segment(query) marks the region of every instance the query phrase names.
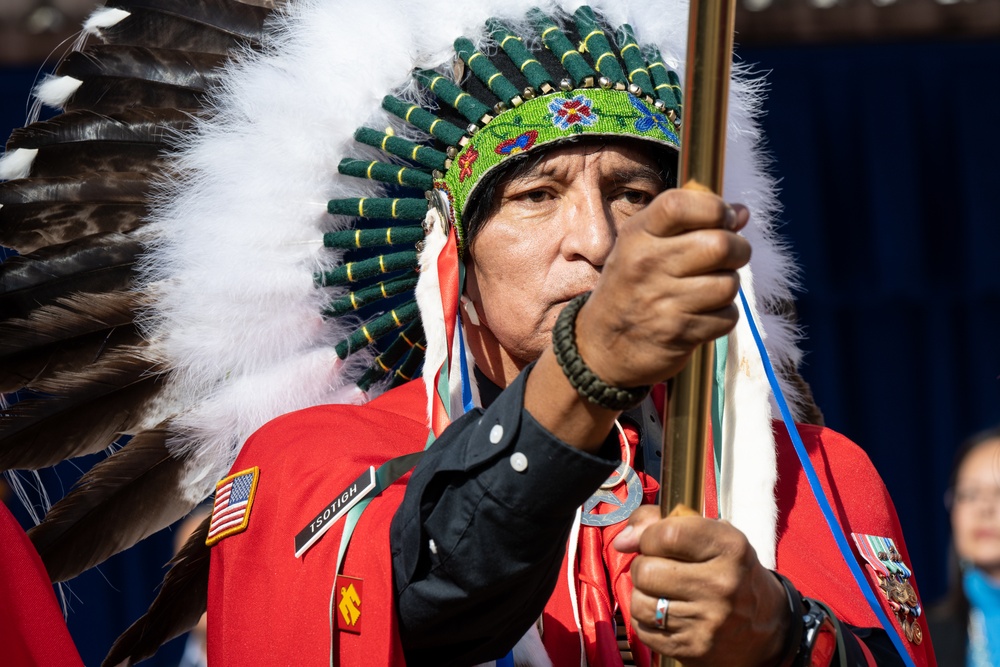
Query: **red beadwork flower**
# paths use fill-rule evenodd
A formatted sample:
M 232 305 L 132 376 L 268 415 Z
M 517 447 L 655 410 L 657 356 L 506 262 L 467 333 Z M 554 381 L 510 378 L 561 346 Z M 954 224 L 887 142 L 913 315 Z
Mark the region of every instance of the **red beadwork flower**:
M 569 99 L 563 98 L 556 98 L 550 101 L 548 108 L 553 115 L 552 122 L 558 129 L 567 130 L 576 125 L 585 126 L 590 126 L 596 123 L 598 119 L 592 108 L 592 100 L 581 94 Z
M 495 152 L 501 155 L 512 155 L 529 149 L 535 144 L 538 134 L 537 130 L 531 130 L 514 138 L 503 141 L 496 147 Z
M 479 158 L 479 153 L 473 146 L 469 146 L 467 150 L 458 158 L 458 163 L 460 168 L 459 177 L 459 181 L 462 182 L 473 173 L 473 164 Z

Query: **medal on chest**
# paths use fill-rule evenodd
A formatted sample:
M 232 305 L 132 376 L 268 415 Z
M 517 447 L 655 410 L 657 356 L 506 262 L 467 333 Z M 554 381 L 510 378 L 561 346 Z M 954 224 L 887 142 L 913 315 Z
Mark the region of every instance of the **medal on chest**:
M 915 590 L 909 580 L 912 576 L 912 570 L 906 566 L 893 540 L 885 537 L 852 533 L 852 537 L 859 551 L 869 567 L 876 575 L 879 587 L 900 624 L 907 639 L 915 644 L 921 644 L 923 637 L 918 620 L 922 613 L 922 608 Z

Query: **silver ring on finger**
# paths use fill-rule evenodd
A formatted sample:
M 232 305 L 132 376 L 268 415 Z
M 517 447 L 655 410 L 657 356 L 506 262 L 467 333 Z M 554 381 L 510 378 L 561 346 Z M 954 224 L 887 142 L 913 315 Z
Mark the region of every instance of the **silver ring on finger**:
M 671 600 L 662 597 L 657 600 L 654 618 L 654 623 L 658 630 L 664 630 L 666 626 L 669 607 Z

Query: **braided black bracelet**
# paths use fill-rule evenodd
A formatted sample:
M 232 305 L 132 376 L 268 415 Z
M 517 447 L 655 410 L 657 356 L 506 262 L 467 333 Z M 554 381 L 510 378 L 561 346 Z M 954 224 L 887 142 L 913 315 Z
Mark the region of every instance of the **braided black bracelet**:
M 803 608 L 801 595 L 788 578 L 772 570 L 772 574 L 778 579 L 785 591 L 792 623 L 783 645 L 781 653 L 781 660 L 776 664 L 780 667 L 793 667 L 799 655 L 804 632 L 803 621 Z
M 559 364 L 571 384 L 581 396 L 593 404 L 608 410 L 623 410 L 639 405 L 650 391 L 651 386 L 643 386 L 632 388 L 620 388 L 609 385 L 592 372 L 583 360 L 576 345 L 575 332 L 575 323 L 578 312 L 590 296 L 590 291 L 576 297 L 570 301 L 559 316 L 553 331 L 553 341 L 554 351 Z

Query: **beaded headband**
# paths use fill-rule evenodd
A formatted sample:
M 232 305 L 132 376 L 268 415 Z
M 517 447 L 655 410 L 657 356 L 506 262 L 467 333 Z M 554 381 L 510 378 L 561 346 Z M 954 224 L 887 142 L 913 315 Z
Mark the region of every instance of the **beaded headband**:
M 434 111 L 390 95 L 384 98 L 381 107 L 428 137 L 426 144 L 399 137 L 389 127 L 384 131 L 363 127 L 356 131 L 355 140 L 404 161 L 404 165 L 346 157 L 339 165 L 339 173 L 425 191 L 422 198 L 343 198 L 329 201 L 328 213 L 368 219 L 411 221 L 398 226 L 327 233 L 324 238 L 325 247 L 354 251 L 367 248 L 369 256 L 315 276 L 319 286 L 347 286 L 351 291 L 329 305 L 325 314 L 339 317 L 391 297 L 402 304 L 372 318 L 335 346 L 341 359 L 394 333 L 401 331 L 357 382 L 363 391 L 392 373 L 391 387 L 414 378 L 426 351 L 419 310 L 411 296 L 418 279 L 418 252 L 428 226 L 428 199 L 448 228 L 454 228 L 459 257 L 469 244 L 462 215 L 483 177 L 506 163 L 510 157 L 579 136 L 624 137 L 650 141 L 669 150 L 678 150 L 681 103 L 679 78 L 654 47 L 640 47 L 629 24 L 610 31 L 587 6 L 582 6 L 562 26 L 537 8 L 526 16 L 537 34 L 527 40 L 496 19 L 487 20 L 486 31 L 497 47 L 490 56 L 463 36 L 455 40 L 457 83 L 438 71 L 418 69 L 412 75 L 421 88 L 430 92 L 440 106 Z M 406 249 L 383 252 L 398 245 Z M 396 274 L 389 280 L 378 280 L 388 274 Z

